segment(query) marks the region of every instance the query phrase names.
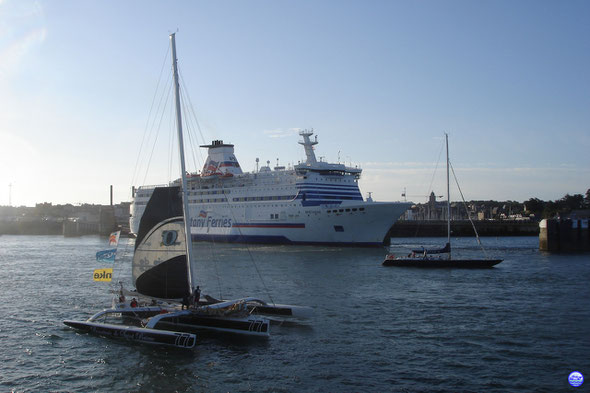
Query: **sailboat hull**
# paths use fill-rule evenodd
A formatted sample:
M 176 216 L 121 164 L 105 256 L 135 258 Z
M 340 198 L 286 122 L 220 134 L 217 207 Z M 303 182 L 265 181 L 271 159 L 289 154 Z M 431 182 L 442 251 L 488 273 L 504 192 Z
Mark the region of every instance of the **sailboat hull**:
M 187 313 L 183 315 L 171 316 L 167 316 L 157 321 L 153 326 L 157 329 L 172 329 L 184 332 L 209 331 L 215 331 L 234 334 L 263 337 L 270 337 L 270 322 L 264 318 L 252 317 L 214 317 L 207 315 L 200 315 L 196 313 Z
M 500 259 L 447 259 L 423 258 L 396 258 L 394 259 L 385 259 L 381 265 L 386 266 L 413 267 L 420 268 L 453 268 L 474 269 L 491 268 L 503 261 Z
M 151 329 L 122 325 L 118 325 L 85 321 L 79 321 L 65 320 L 64 324 L 73 328 L 90 333 L 105 336 L 123 338 L 128 340 L 151 344 L 165 345 L 170 346 L 189 349 L 194 347 L 196 343 L 196 335 L 184 332 L 176 332 L 172 331 Z

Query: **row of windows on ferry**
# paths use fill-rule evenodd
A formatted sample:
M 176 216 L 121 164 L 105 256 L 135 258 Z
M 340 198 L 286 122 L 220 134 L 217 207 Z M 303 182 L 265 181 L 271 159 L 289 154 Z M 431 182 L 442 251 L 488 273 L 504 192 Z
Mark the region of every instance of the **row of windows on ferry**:
M 231 189 L 223 189 L 221 190 L 197 191 L 192 191 L 188 192 L 189 196 L 206 195 L 227 195 L 231 193 Z M 268 188 L 266 189 L 273 190 L 284 190 L 288 188 L 286 187 L 274 187 L 272 188 Z
M 228 194 L 232 191 L 228 189 L 224 189 L 222 190 L 200 191 L 188 192 L 189 196 L 192 195 L 205 195 Z M 192 188 L 193 190 L 196 188 Z
M 194 191 L 197 187 L 191 187 L 191 191 L 188 192 L 189 196 L 212 195 L 227 195 L 231 193 L 231 189 L 211 190 L 206 190 Z M 145 192 L 138 191 L 135 197 L 138 198 L 147 197 L 151 196 L 152 191 L 154 190 L 150 190 Z M 284 190 L 291 187 L 273 187 L 269 190 Z M 331 181 L 332 179 L 326 179 Z
M 231 199 L 234 202 L 257 201 L 268 201 L 289 200 L 293 200 L 296 196 L 259 196 L 257 197 L 239 197 Z M 223 197 L 223 198 L 194 199 L 189 200 L 192 203 L 214 203 L 227 202 L 227 198 Z M 137 205 L 144 205 L 148 202 L 141 202 L 139 201 L 134 203 Z
M 335 213 L 350 212 L 363 211 L 366 209 L 362 207 L 360 208 L 349 208 L 341 209 L 327 210 L 327 213 Z
M 232 202 L 241 202 L 264 201 L 294 200 L 297 197 L 294 195 L 284 195 L 282 196 L 267 196 L 245 197 L 238 197 L 232 198 Z M 194 199 L 190 199 L 189 202 L 194 203 L 220 203 L 228 201 L 226 197 L 220 198 L 214 198 Z M 361 196 L 341 196 L 322 196 L 321 199 L 346 200 L 362 200 Z M 146 205 L 148 202 L 140 201 L 136 201 L 134 205 Z M 306 199 L 305 192 L 301 198 L 305 201 Z M 316 199 L 319 197 L 307 197 L 312 199 Z M 334 210 L 335 211 L 328 211 L 328 213 L 332 212 L 336 213 L 338 211 Z M 354 208 L 355 209 L 351 211 L 356 211 L 358 209 Z M 352 210 L 346 209 L 347 212 Z
M 256 182 L 259 183 L 255 185 L 252 183 L 231 184 L 229 187 L 236 187 L 234 188 L 243 187 L 257 187 L 263 185 L 275 185 L 277 178 L 269 181 Z M 349 183 L 354 182 L 354 183 L 358 182 L 358 178 L 348 179 L 336 179 L 328 177 L 322 177 L 321 181 L 325 183 L 330 182 Z M 189 194 L 194 195 L 207 195 L 219 193 L 220 194 L 228 194 L 231 190 L 227 188 L 223 190 L 213 191 L 203 191 L 189 192 Z M 215 185 L 191 185 L 190 189 L 195 190 L 200 187 L 203 189 L 214 188 L 221 187 L 217 184 Z M 296 180 L 292 179 L 287 179 L 289 184 L 293 185 L 298 181 L 309 178 L 306 176 L 303 177 L 298 177 Z M 273 189 L 285 189 L 285 187 L 274 187 Z M 286 181 L 282 181 L 283 183 Z

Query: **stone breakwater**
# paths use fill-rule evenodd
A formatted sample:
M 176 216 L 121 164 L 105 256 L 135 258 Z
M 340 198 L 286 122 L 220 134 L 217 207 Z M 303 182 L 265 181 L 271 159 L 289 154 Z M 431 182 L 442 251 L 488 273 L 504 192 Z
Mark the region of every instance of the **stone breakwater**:
M 474 221 L 477 231 L 480 236 L 537 236 L 539 233 L 539 226 L 537 222 L 528 221 L 494 220 L 492 221 Z M 447 221 L 442 221 L 430 220 L 428 221 L 398 221 L 390 230 L 387 238 L 392 237 L 447 237 Z M 474 236 L 474 232 L 471 223 L 467 220 L 451 221 L 451 235 L 457 237 Z

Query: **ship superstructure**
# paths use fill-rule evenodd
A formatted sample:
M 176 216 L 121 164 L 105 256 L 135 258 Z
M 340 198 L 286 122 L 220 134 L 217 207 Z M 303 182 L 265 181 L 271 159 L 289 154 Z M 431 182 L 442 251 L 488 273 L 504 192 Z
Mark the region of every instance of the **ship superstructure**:
M 200 146 L 208 149 L 208 156 L 200 174 L 193 174 L 188 178 L 189 200 L 192 239 L 199 241 L 305 244 L 380 246 L 392 225 L 412 204 L 401 202 L 376 202 L 363 200 L 358 184 L 362 169 L 338 163 L 329 163 L 317 160 L 313 148 L 317 143 L 317 137 L 312 141 L 313 131 L 304 130 L 300 133 L 307 160 L 288 169 L 282 166 L 270 167 L 270 162 L 253 172 L 243 173 L 234 154 L 234 145 L 217 140 L 208 145 Z M 145 186 L 137 188 L 131 208 L 130 225 L 132 232 L 136 232 L 139 220 L 155 186 Z M 179 185 L 177 180 L 169 185 Z

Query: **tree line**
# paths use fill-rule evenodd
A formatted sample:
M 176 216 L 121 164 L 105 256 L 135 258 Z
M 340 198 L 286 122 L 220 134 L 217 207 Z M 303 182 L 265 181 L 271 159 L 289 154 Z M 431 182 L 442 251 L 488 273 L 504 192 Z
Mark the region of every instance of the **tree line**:
M 567 194 L 560 199 L 553 201 L 544 201 L 537 198 L 532 198 L 524 202 L 524 208 L 525 214 L 533 214 L 537 217 L 546 218 L 552 218 L 558 216 L 563 216 L 568 214 L 575 210 L 590 209 L 590 189 L 588 189 L 584 195 L 580 194 L 575 194 L 573 195 Z

